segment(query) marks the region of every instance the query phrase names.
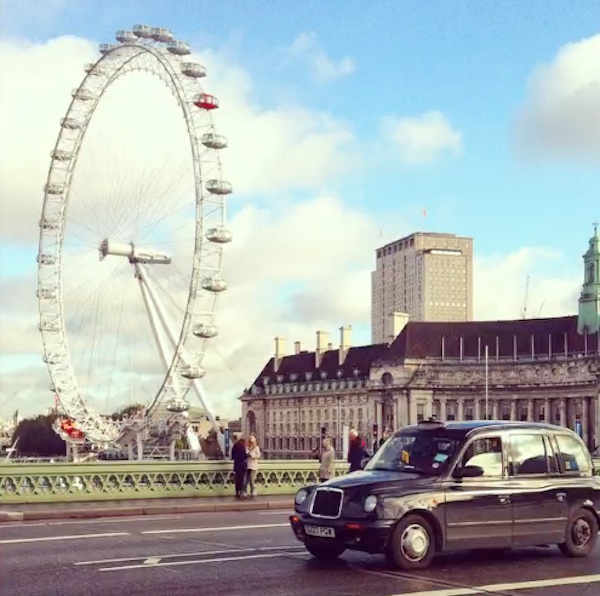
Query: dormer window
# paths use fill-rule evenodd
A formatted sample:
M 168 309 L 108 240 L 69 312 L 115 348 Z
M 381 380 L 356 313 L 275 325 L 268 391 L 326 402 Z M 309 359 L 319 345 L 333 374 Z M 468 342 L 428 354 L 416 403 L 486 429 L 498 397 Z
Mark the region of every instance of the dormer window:
M 358 368 L 355 368 L 353 371 L 354 376 L 357 377 L 359 376 L 359 372 L 360 372 Z
M 340 368 L 337 372 L 337 376 L 339 380 L 340 377 L 341 379 L 343 375 L 343 372 Z
M 267 376 L 265 377 L 263 377 L 263 385 L 266 386 L 269 382 L 270 378 Z
M 283 381 L 284 377 L 283 375 L 278 375 L 277 378 L 277 382 L 280 383 Z
M 322 373 L 321 371 L 321 379 L 325 379 L 327 378 L 327 374 L 324 370 Z
M 308 381 L 312 379 L 312 372 L 306 372 L 305 375 L 305 379 Z
M 290 375 L 290 379 L 292 382 L 297 380 L 297 374 L 293 373 Z

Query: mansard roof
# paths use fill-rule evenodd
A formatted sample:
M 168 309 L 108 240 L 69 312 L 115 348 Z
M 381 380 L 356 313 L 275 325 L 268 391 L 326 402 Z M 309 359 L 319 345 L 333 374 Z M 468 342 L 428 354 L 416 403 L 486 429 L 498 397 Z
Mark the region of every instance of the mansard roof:
M 541 358 L 564 355 L 590 353 L 598 353 L 598 334 L 584 336 L 577 333 L 577 316 L 564 316 L 566 317 L 494 321 L 448 322 L 409 322 L 380 359 L 380 364 L 398 362 L 408 359 L 476 359 L 483 358 L 487 344 L 490 359 L 503 359 L 532 357 Z
M 403 330 L 391 344 L 377 344 L 350 348 L 343 363 L 339 365 L 339 349 L 323 352 L 318 368 L 315 353 L 306 351 L 283 357 L 275 371 L 275 358 L 271 358 L 254 381 L 254 385 L 260 388 L 271 384 L 356 378 L 365 379 L 369 377 L 371 367 L 399 364 L 408 359 L 483 360 L 487 344 L 489 360 L 531 359 L 546 359 L 550 357 L 590 354 L 600 354 L 599 334 L 579 335 L 577 331 L 577 315 L 554 318 L 490 321 L 452 322 L 408 322 Z
M 277 370 L 275 371 L 275 357 L 271 358 L 253 383 L 259 387 L 271 384 L 307 381 L 306 375 L 309 374 L 312 381 L 358 378 L 368 378 L 372 363 L 384 353 L 388 346 L 384 344 L 376 344 L 349 348 L 342 364 L 339 363 L 339 349 L 328 350 L 322 353 L 318 368 L 315 352 L 304 351 L 297 354 L 285 356 L 281 359 Z

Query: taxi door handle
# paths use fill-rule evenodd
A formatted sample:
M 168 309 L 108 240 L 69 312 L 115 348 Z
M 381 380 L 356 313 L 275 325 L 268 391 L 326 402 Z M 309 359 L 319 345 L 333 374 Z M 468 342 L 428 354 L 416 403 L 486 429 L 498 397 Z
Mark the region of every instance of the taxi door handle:
M 557 500 L 560 502 L 564 502 L 566 498 L 566 493 L 562 492 L 560 492 L 556 494 Z
M 500 495 L 498 498 L 500 503 L 502 504 L 506 504 L 510 503 L 510 497 L 507 495 Z

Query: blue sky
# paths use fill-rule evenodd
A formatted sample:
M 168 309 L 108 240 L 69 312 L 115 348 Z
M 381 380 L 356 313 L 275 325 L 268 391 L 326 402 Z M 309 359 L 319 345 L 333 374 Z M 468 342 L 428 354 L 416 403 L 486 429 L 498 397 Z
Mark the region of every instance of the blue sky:
M 434 169 L 407 167 L 378 155 L 368 172 L 334 181 L 348 203 L 356 202 L 385 219 L 384 213 L 405 208 L 410 213 L 426 208 L 429 215 L 422 227 L 476 236 L 477 250 L 485 254 L 531 245 L 550 245 L 574 256 L 582 253 L 592 222 L 600 217 L 600 175 L 587 164 L 559 163 L 526 164 L 517 159 L 511 139 L 513 118 L 526 93 L 527 79 L 538 64 L 551 61 L 560 47 L 599 32 L 600 6 L 592 1 L 468 2 L 417 2 L 383 1 L 372 4 L 350 0 L 343 2 L 170 2 L 145 0 L 126 2 L 56 2 L 57 10 L 45 21 L 10 18 L 3 33 L 41 40 L 65 34 L 100 40 L 111 39 L 115 29 L 139 22 L 168 26 L 196 45 L 218 47 L 253 75 L 261 104 L 268 106 L 294 99 L 309 108 L 325 111 L 348 123 L 364 143 L 365 161 L 373 160 L 373 147 L 380 119 L 386 115 L 414 116 L 428 110 L 440 110 L 463 135 L 464 154 L 441 160 Z M 285 65 L 285 50 L 302 33 L 314 34 L 322 50 L 334 60 L 350 57 L 355 65 L 354 73 L 328 84 L 317 84 L 299 61 Z M 10 253 L 3 251 L 2 273 L 9 274 Z M 499 232 L 510 228 L 509 237 Z
M 289 347 L 296 338 L 312 344 L 316 325 L 354 325 L 356 343 L 369 342 L 369 270 L 374 264 L 373 224 L 387 240 L 416 229 L 474 236 L 476 259 L 481 259 L 475 297 L 490 304 L 486 318 L 518 317 L 528 273 L 540 280 L 531 307 L 536 312 L 544 301 L 553 314 L 574 313 L 584 251 L 594 222 L 600 219 L 600 55 L 591 45 L 576 45 L 560 68 L 553 67 L 563 47 L 594 37 L 600 43 L 600 5 L 596 0 L 464 1 L 278 1 L 56 0 L 3 0 L 1 38 L 18 50 L 23 40 L 41 43 L 63 36 L 111 43 L 115 31 L 141 23 L 169 28 L 200 52 L 211 49 L 234 71 L 239 68 L 251 78 L 253 110 L 243 111 L 259 119 L 266 114 L 284 114 L 300 106 L 304 113 L 325 114 L 350 133 L 361 164 L 313 185 L 291 184 L 275 202 L 267 185 L 233 195 L 228 213 L 256 234 L 249 259 L 240 258 L 247 247 L 234 248 L 243 269 L 256 268 L 256 279 L 237 271 L 231 300 L 225 298 L 223 319 L 228 327 L 218 348 L 238 376 L 250 381 L 270 353 L 273 335 L 287 333 Z M 36 212 L 26 213 L 28 233 L 18 236 L 4 231 L 14 223 L 3 213 L 0 219 L 0 281 L 23 284 L 23 295 L 35 295 L 36 224 L 51 140 L 39 152 L 43 159 L 28 199 Z M 39 386 L 47 387 L 49 377 L 41 362 L 36 305 L 14 299 L 9 307 L 6 293 L 0 307 L 3 325 L 19 319 L 19 334 L 31 333 L 31 348 L 15 349 L 0 335 L 0 364 L 18 387 L 21 380 L 12 372 L 37 367 Z M 425 116 L 441 122 L 442 143 L 425 164 L 403 159 L 398 133 Z M 300 264 L 304 238 L 284 216 L 296 205 L 303 206 L 298 217 L 320 229 L 310 230 L 313 244 L 329 248 L 308 255 L 317 265 Z M 525 105 L 528 118 L 549 136 L 534 150 L 517 145 L 516 139 Z M 68 99 L 68 86 L 57 91 L 39 119 L 56 121 Z M 8 188 L 0 176 L 0 208 L 16 216 L 19 185 Z M 239 381 L 230 374 L 217 383 L 217 393 L 239 396 Z M 229 172 L 236 192 L 247 173 L 239 156 Z M 558 260 L 542 259 L 520 252 L 526 247 L 556 251 Z M 74 43 L 82 55 L 70 56 L 69 71 L 80 75 L 86 49 Z M 564 156 L 549 156 L 538 149 L 547 141 L 560 148 L 564 136 Z M 285 267 L 286 258 L 299 273 L 279 277 L 269 270 Z M 312 305 L 326 293 L 337 296 L 311 316 Z M 19 166 L 29 162 L 29 153 L 11 151 Z M 282 254 L 274 254 L 268 242 L 279 234 Z M 550 65 L 543 79 L 530 79 L 543 64 Z M 20 103 L 19 123 L 34 119 Z M 274 177 L 288 164 L 276 155 Z M 30 390 L 37 403 L 46 403 L 48 394 L 38 397 L 37 386 Z M 273 288 L 278 296 L 272 305 L 266 300 Z M 277 143 L 278 131 L 276 121 L 269 131 Z M 427 149 L 427 129 L 418 137 Z M 61 85 L 70 85 L 70 74 L 61 79 Z M 536 101 L 531 89 L 544 91 Z M 24 142 L 15 126 L 15 142 Z M 261 151 L 259 138 L 250 151 Z M 342 206 L 323 197 L 336 197 Z M 312 162 L 306 171 L 319 170 Z

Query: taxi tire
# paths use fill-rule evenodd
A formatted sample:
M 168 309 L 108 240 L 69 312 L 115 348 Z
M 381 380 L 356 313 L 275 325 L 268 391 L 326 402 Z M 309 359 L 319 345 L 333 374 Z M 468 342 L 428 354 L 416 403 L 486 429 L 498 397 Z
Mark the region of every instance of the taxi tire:
M 593 553 L 597 544 L 599 527 L 598 521 L 594 513 L 587 509 L 581 508 L 576 511 L 571 517 L 568 524 L 565 542 L 558 544 L 559 548 L 564 555 L 570 557 L 586 557 Z M 573 539 L 573 532 L 575 524 L 580 520 L 585 521 L 589 526 L 591 533 L 591 539 L 583 546 L 578 546 Z
M 324 543 L 315 541 L 308 538 L 305 541 L 305 547 L 310 554 L 317 559 L 323 561 L 333 561 L 340 557 L 346 550 L 346 546 L 339 542 Z
M 398 568 L 406 571 L 411 570 L 425 569 L 430 565 L 436 553 L 436 536 L 431 524 L 422 516 L 418 514 L 409 514 L 400 520 L 396 526 L 390 539 L 385 553 L 388 563 Z M 429 541 L 428 549 L 425 555 L 417 561 L 408 558 L 402 553 L 401 542 L 404 532 L 411 526 L 420 526 L 427 533 Z

